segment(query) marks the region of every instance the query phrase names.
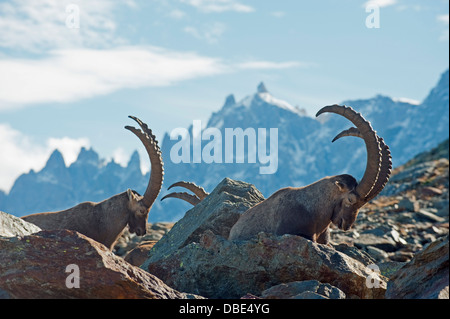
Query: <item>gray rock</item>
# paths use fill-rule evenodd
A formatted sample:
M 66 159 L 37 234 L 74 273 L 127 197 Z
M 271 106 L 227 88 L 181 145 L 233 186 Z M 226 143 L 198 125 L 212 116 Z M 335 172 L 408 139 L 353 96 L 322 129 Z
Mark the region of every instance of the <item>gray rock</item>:
M 375 264 L 379 267 L 379 268 L 382 275 L 388 278 L 389 278 L 402 267 L 406 264 L 406 262 L 390 261 L 386 261 L 388 262 L 383 262 Z
M 305 291 L 293 297 L 292 299 L 330 299 L 326 297 L 317 293 L 310 291 Z
M 201 235 L 207 230 L 209 230 L 218 235 L 227 238 L 230 230 L 242 213 L 251 207 L 264 200 L 263 196 L 253 185 L 225 178 L 203 201 L 187 212 L 183 218 L 176 223 L 166 236 L 163 237 L 152 249 L 149 253 L 149 259 L 142 266 L 143 269 L 147 269 L 149 263 L 154 262 L 177 251 L 190 243 L 199 241 Z
M 441 223 L 445 221 L 445 219 L 434 214 L 424 209 L 422 209 L 416 212 L 416 214 L 420 217 L 424 218 L 433 222 L 441 222 Z
M 407 211 L 414 212 L 418 211 L 420 208 L 419 203 L 417 200 L 407 197 L 405 197 L 401 199 L 398 204 L 399 209 L 402 209 Z
M 449 298 L 449 237 L 447 236 L 435 241 L 416 254 L 413 259 L 402 267 L 390 277 L 386 294 L 386 298 L 395 299 L 432 299 Z
M 7 237 L 24 236 L 41 231 L 39 227 L 35 225 L 25 221 L 19 218 L 1 211 L 0 212 L 0 237 Z
M 383 235 L 381 235 L 375 232 L 368 231 L 361 233 L 360 237 L 354 240 L 354 245 L 359 248 L 366 248 L 367 246 L 371 246 L 389 252 L 395 251 L 397 249 L 397 245 L 395 241 L 391 238 Z
M 349 297 L 370 298 L 384 298 L 385 277 L 380 276 L 379 288 L 369 288 L 366 284 L 366 280 L 373 272 L 360 262 L 325 245 L 318 244 L 299 236 L 289 235 L 277 236 L 261 233 L 256 238 L 246 241 L 229 241 L 220 236 L 214 234 L 207 230 L 198 243 L 191 243 L 178 250 L 165 258 L 149 263 L 148 271 L 161 279 L 167 284 L 177 290 L 201 295 L 210 298 L 238 298 L 248 293 L 258 295 L 268 288 L 278 284 L 296 281 L 315 280 L 328 283 L 340 289 Z
M 436 215 L 440 216 L 441 217 L 447 217 L 448 219 L 449 213 L 449 199 L 442 199 L 433 202 L 434 206 L 437 210 Z M 447 192 L 448 194 L 448 189 Z
M 27 299 L 31 298 L 44 299 L 76 298 L 87 299 L 121 299 L 126 298 L 163 299 L 201 298 L 201 297 L 179 292 L 164 284 L 161 280 L 137 267 L 132 266 L 121 258 L 115 255 L 103 245 L 79 233 L 68 230 L 53 230 L 51 231 L 43 231 L 23 237 L 0 238 L 0 298 Z M 68 265 L 75 267 L 68 271 Z M 68 285 L 68 278 L 71 284 L 77 284 L 74 286 Z
M 288 283 L 284 283 L 279 285 L 274 286 L 262 292 L 261 297 L 267 299 L 345 299 L 345 293 L 339 289 L 329 284 L 323 284 L 316 280 L 309 280 L 307 281 L 300 281 Z
M 384 261 L 388 259 L 389 257 L 387 253 L 383 250 L 372 246 L 367 246 L 366 249 L 368 254 L 378 261 Z
M 350 246 L 346 244 L 341 244 L 337 245 L 332 246 L 337 250 L 347 255 L 352 258 L 357 260 L 366 266 L 367 266 L 376 262 L 376 260 L 369 254 L 368 253 L 353 246 Z

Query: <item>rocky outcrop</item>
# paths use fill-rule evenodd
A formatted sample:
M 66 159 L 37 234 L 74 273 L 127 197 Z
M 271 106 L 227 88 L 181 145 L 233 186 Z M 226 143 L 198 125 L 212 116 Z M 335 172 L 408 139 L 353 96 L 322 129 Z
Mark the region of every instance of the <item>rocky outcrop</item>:
M 310 280 L 306 281 L 300 281 L 285 283 L 278 285 L 272 287 L 262 292 L 261 297 L 265 299 L 345 299 L 345 293 L 339 289 L 329 284 L 323 284 L 316 280 Z
M 172 223 L 158 223 L 148 226 L 148 234 L 140 238 L 125 232 L 112 252 L 88 238 L 73 231 L 45 231 L 10 215 L 0 212 L 0 298 L 188 298 L 200 295 L 213 298 L 281 298 L 310 299 L 372 298 L 449 298 L 448 225 L 448 159 L 423 156 L 427 161 L 416 160 L 396 169 L 390 182 L 392 194 L 378 197 L 363 207 L 352 229 L 346 232 L 332 228 L 330 246 L 321 245 L 294 235 L 277 236 L 261 233 L 248 241 L 227 241 L 229 230 L 243 212 L 263 200 L 261 193 L 250 184 L 225 178 L 208 197 L 192 209 L 172 227 Z M 80 288 L 68 288 L 79 279 Z M 72 272 L 74 264 L 79 270 L 79 275 Z M 143 264 L 140 268 L 131 266 Z
M 43 231 L 31 235 L 6 238 L 0 238 L 0 298 L 140 298 L 159 299 L 196 297 L 188 294 L 181 293 L 169 287 L 159 279 L 137 267 L 133 266 L 114 254 L 104 246 L 83 235 L 73 231 L 65 230 Z
M 131 251 L 138 246 L 143 245 L 141 244 L 155 243 L 165 236 L 170 230 L 173 227 L 174 223 L 166 222 L 158 222 L 153 224 L 151 223 L 147 223 L 147 230 L 145 236 L 138 236 L 134 233 L 130 233 L 127 225 L 124 231 L 118 239 L 114 246 L 113 252 L 117 255 L 122 257 L 127 255 Z
M 424 249 L 416 254 L 412 260 L 401 268 L 390 277 L 386 293 L 386 298 L 395 299 L 449 299 L 449 236 L 437 240 L 429 245 Z
M 12 215 L 0 211 L 0 237 L 9 237 L 22 236 L 29 235 L 41 231 L 41 229 L 37 226 Z
M 296 281 L 315 280 L 333 285 L 343 291 L 348 297 L 369 298 L 383 298 L 386 287 L 385 278 L 381 276 L 377 279 L 379 285 L 377 289 L 366 282 L 373 272 L 360 262 L 330 247 L 315 243 L 302 237 L 290 235 L 276 236 L 260 233 L 258 237 L 247 241 L 229 241 L 220 236 L 214 234 L 210 231 L 206 231 L 197 243 L 191 243 L 178 250 L 170 255 L 155 262 L 149 262 L 148 271 L 164 281 L 170 286 L 178 290 L 197 294 L 211 298 L 238 298 L 248 294 L 259 295 L 265 290 L 275 285 Z
M 143 269 L 147 269 L 149 263 L 159 260 L 176 252 L 190 243 L 199 242 L 201 236 L 207 230 L 222 237 L 227 238 L 230 230 L 241 214 L 251 207 L 264 200 L 263 196 L 253 185 L 246 183 L 225 178 L 203 201 L 187 212 L 184 217 L 175 224 L 168 234 L 159 241 L 149 253 L 149 259 L 142 266 Z

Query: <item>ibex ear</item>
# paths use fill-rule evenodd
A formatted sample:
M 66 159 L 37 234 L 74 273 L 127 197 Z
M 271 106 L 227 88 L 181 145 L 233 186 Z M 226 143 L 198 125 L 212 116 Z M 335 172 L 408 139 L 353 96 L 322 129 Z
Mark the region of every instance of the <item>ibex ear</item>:
M 347 187 L 342 183 L 338 181 L 335 181 L 335 184 L 338 188 L 340 192 L 345 192 L 347 191 Z
M 130 189 L 127 189 L 127 193 L 129 201 L 129 202 L 134 203 L 132 202 L 137 202 L 139 199 L 137 195 Z

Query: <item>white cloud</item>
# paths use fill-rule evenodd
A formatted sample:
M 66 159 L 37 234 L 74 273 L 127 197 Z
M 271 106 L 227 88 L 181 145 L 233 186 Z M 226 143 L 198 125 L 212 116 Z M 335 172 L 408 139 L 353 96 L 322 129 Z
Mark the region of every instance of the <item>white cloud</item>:
M 117 147 L 112 153 L 111 159 L 116 163 L 126 168 L 130 160 L 130 154 L 129 154 L 121 147 Z M 141 171 L 144 175 L 145 174 L 150 171 L 150 164 L 148 160 L 148 155 L 143 151 L 139 151 L 138 149 L 138 151 L 140 158 L 140 165 Z
M 61 138 L 49 138 L 46 143 L 46 147 L 47 151 L 52 151 L 58 149 L 63 155 L 66 165 L 69 165 L 76 161 L 80 151 L 81 147 L 90 148 L 90 142 L 88 138 L 83 138 L 75 139 L 67 137 L 63 137 Z
M 26 59 L 0 58 L 0 110 L 22 107 L 39 103 L 68 102 L 110 93 L 125 88 L 154 87 L 168 86 L 181 81 L 243 70 L 254 70 L 258 69 L 273 70 L 297 67 L 308 67 L 312 64 L 295 61 L 280 62 L 262 61 L 250 61 L 242 63 L 226 63 L 216 58 L 201 56 L 195 53 L 170 51 L 165 49 L 154 47 L 121 47 L 113 49 L 105 50 L 82 49 L 53 50 L 48 57 L 40 59 Z
M 401 98 L 392 98 L 393 101 L 403 103 L 408 103 L 414 105 L 420 105 L 421 103 L 421 101 L 409 98 L 403 97 L 399 97 Z
M 126 167 L 128 163 L 130 158 L 129 156 L 123 148 L 119 147 L 114 150 L 112 154 L 112 159 L 113 159 L 115 163 L 119 164 L 122 166 Z
M 0 3 L 0 47 L 10 48 L 32 52 L 44 52 L 51 49 L 77 47 L 81 46 L 102 47 L 114 44 L 121 41 L 113 34 L 117 27 L 113 18 L 113 12 L 118 3 L 105 0 L 90 1 L 86 0 L 63 0 L 59 1 L 49 0 L 12 0 L 8 2 Z M 80 28 L 71 29 L 67 26 L 66 22 L 74 12 L 66 12 L 67 5 L 75 5 L 79 10 L 79 16 Z M 132 6 L 133 1 L 127 1 L 125 5 Z
M 437 20 L 443 23 L 448 26 L 449 24 L 449 14 L 445 14 L 443 15 L 439 15 L 437 18 Z
M 286 12 L 280 11 L 273 11 L 275 12 L 271 12 L 271 15 L 276 18 L 283 18 L 286 14 Z
M 386 7 L 394 5 L 397 3 L 397 0 L 370 0 L 366 2 L 365 1 L 364 7 L 377 7 L 381 8 L 382 7 Z
M 170 17 L 176 19 L 181 19 L 185 17 L 186 15 L 186 13 L 180 10 L 176 9 L 175 9 L 171 11 L 170 10 L 169 15 Z
M 440 41 L 449 41 L 449 14 L 445 14 L 443 15 L 439 15 L 437 18 L 438 21 L 446 27 L 442 32 L 439 38 Z
M 12 128 L 7 124 L 0 124 L 0 143 L 1 147 L 0 166 L 0 189 L 9 191 L 15 180 L 19 175 L 32 169 L 36 171 L 43 168 L 51 153 L 57 148 L 62 153 L 67 166 L 75 161 L 81 147 L 89 147 L 90 143 L 87 138 L 72 139 L 67 137 L 57 138 L 50 138 L 43 144 L 38 143 L 30 137 Z
M 226 28 L 224 24 L 217 22 L 215 22 L 215 23 L 211 25 L 207 25 L 201 30 L 195 27 L 189 26 L 186 27 L 182 30 L 198 39 L 202 39 L 207 41 L 209 44 L 217 43 L 220 36 L 225 32 Z
M 179 81 L 221 73 L 225 72 L 225 67 L 220 60 L 186 52 L 175 52 L 155 47 L 120 47 L 115 49 L 105 50 L 81 49 L 53 50 L 48 57 L 36 60 L 32 59 L 0 59 L 0 109 L 15 107 L 28 104 L 51 102 L 67 102 L 109 93 L 122 88 L 132 88 L 148 86 L 167 86 Z
M 201 11 L 207 13 L 215 12 L 219 13 L 222 12 L 231 11 L 245 13 L 253 12 L 254 8 L 250 6 L 246 5 L 234 0 L 179 0 L 182 2 L 197 8 Z

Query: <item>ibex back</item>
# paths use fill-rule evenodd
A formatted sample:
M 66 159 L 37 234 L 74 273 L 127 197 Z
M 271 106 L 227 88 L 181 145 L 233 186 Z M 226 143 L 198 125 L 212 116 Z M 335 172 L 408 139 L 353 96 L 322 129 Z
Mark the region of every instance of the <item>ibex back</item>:
M 151 171 L 149 183 L 143 196 L 130 189 L 122 193 L 115 195 L 110 198 L 98 203 L 88 202 L 82 203 L 72 208 L 63 211 L 33 214 L 23 217 L 23 219 L 36 225 L 45 230 L 60 229 L 67 229 L 77 231 L 103 244 L 111 250 L 116 240 L 128 224 L 131 233 L 141 236 L 145 234 L 148 214 L 152 206 L 162 187 L 163 175 L 163 163 L 160 150 L 156 139 L 147 125 L 137 118 L 129 116 L 139 124 L 142 130 L 128 126 L 124 127 L 134 133 L 142 142 L 149 156 L 151 164 Z

